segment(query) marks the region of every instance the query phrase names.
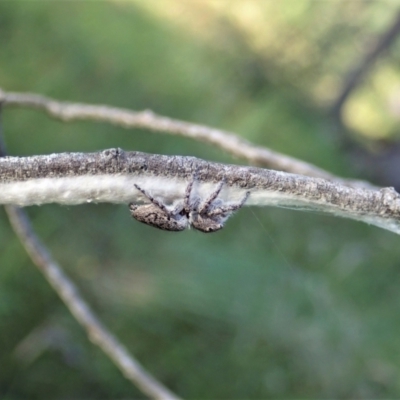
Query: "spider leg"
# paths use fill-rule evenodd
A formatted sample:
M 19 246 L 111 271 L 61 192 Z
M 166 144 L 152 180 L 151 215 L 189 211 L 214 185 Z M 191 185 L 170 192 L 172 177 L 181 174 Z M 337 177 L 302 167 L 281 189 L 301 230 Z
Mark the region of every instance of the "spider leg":
M 205 212 L 212 203 L 218 196 L 220 193 L 225 182 L 225 180 L 222 180 L 214 191 L 210 195 L 199 207 L 198 212 L 201 214 Z
M 145 197 L 149 199 L 151 203 L 152 203 L 158 207 L 168 215 L 173 217 L 174 213 L 167 209 L 167 208 L 163 203 L 152 196 L 146 191 L 140 187 L 136 184 L 134 184 L 135 188 L 141 192 Z
M 183 210 L 186 210 L 184 211 L 189 212 L 190 208 L 190 198 L 193 186 L 196 179 L 196 177 L 197 173 L 195 173 L 192 178 L 192 179 L 187 186 L 185 190 L 184 201 L 183 206 Z
M 235 211 L 241 208 L 247 200 L 250 194 L 250 191 L 247 191 L 245 195 L 242 200 L 238 203 L 220 207 L 214 209 L 209 212 L 208 211 L 208 216 L 213 217 L 211 216 L 216 216 L 227 213 Z
M 196 208 L 195 203 L 191 202 L 190 199 L 194 184 L 197 179 L 199 167 L 196 167 L 191 180 L 187 186 L 185 192 L 183 206 L 180 211 L 184 210 L 185 213 L 188 214 L 194 209 L 192 208 Z

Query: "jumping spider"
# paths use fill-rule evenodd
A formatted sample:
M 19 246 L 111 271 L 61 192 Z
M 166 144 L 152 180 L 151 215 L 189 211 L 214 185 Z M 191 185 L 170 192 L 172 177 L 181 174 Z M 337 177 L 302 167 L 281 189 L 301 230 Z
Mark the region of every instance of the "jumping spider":
M 186 188 L 184 199 L 173 210 L 169 210 L 163 202 L 155 198 L 145 190 L 135 184 L 134 186 L 150 201 L 150 204 L 138 205 L 130 203 L 129 207 L 132 217 L 141 222 L 163 230 L 174 231 L 182 231 L 189 227 L 208 233 L 222 229 L 224 223 L 234 211 L 238 210 L 243 206 L 251 192 L 246 192 L 245 196 L 239 203 L 227 205 L 224 205 L 222 200 L 217 198 L 222 189 L 224 182 L 219 183 L 215 190 L 203 201 L 199 198 L 192 198 L 192 189 L 196 178 L 194 177 Z

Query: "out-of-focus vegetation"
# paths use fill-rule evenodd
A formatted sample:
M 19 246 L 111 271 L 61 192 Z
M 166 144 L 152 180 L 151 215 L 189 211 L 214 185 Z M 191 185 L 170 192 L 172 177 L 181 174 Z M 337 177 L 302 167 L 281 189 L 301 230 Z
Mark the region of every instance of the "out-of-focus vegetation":
M 184 398 L 394 398 L 400 396 L 400 318 L 400 249 L 398 236 L 364 224 L 312 214 L 272 208 L 243 208 L 220 233 L 208 235 L 192 231 L 177 234 L 159 231 L 130 219 L 127 207 L 103 204 L 71 207 L 52 205 L 28 209 L 38 232 L 108 326 L 156 377 Z M 344 176 L 355 176 L 335 142 L 326 110 L 339 92 L 346 72 L 362 57 L 365 46 L 387 28 L 396 12 L 395 2 L 245 1 L 136 1 L 126 2 L 0 2 L 0 85 L 4 90 L 36 92 L 64 100 L 107 104 L 140 110 L 148 108 L 165 115 L 231 130 L 252 141 L 297 157 Z M 113 364 L 91 343 L 29 259 L 11 231 L 4 212 L 0 210 L 0 396 L 4 399 L 109 399 L 142 397 L 120 374 Z M 86 122 L 64 124 L 32 110 L 4 109 L 3 122 L 9 153 L 19 155 L 72 151 L 94 151 L 111 147 L 167 154 L 185 154 L 225 162 L 243 162 L 201 143 L 146 131 L 134 131 Z M 400 79 L 396 50 L 391 51 L 376 67 L 344 106 L 344 122 L 360 136 L 394 135 L 398 109 L 387 104 L 396 104 Z

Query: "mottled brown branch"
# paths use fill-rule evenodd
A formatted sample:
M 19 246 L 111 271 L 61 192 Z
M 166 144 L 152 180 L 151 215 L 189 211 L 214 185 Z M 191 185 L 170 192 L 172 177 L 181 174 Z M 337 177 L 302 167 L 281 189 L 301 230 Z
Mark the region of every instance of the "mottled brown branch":
M 64 121 L 83 120 L 89 120 L 109 123 L 127 128 L 141 128 L 187 137 L 216 146 L 237 157 L 242 158 L 255 165 L 292 173 L 331 180 L 335 180 L 347 186 L 373 188 L 375 187 L 368 182 L 340 178 L 324 170 L 313 165 L 286 155 L 250 143 L 231 132 L 161 116 L 156 114 L 149 110 L 139 112 L 102 105 L 96 105 L 62 102 L 40 95 L 28 93 L 6 92 L 0 90 L 0 100 L 3 99 L 4 105 L 32 108 L 44 111 L 51 116 Z
M 138 152 L 125 152 L 120 149 L 110 149 L 97 153 L 67 153 L 28 157 L 6 157 L 0 160 L 0 204 L 14 204 L 25 205 L 55 202 L 63 204 L 75 204 L 93 202 L 131 203 L 146 200 L 134 185 L 138 185 L 169 204 L 183 199 L 185 190 L 192 177 L 196 174 L 196 190 L 201 198 L 207 198 L 220 182 L 225 181 L 220 197 L 231 203 L 240 201 L 250 191 L 246 205 L 273 206 L 324 212 L 373 224 L 400 234 L 400 195 L 391 188 L 376 190 L 346 187 L 338 183 L 321 179 L 253 167 L 229 165 L 210 162 L 193 157 L 157 155 Z

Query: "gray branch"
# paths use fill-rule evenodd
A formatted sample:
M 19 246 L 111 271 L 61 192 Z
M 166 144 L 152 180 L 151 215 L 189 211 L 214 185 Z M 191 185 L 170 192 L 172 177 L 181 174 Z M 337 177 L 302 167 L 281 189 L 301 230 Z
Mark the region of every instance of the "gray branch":
M 391 26 L 383 34 L 371 48 L 369 48 L 364 57 L 359 62 L 348 74 L 345 80 L 344 87 L 332 106 L 331 111 L 334 116 L 340 119 L 340 114 L 344 104 L 354 89 L 361 83 L 363 78 L 372 67 L 380 55 L 391 47 L 400 34 L 400 12 L 398 12 Z M 373 40 L 369 40 L 367 45 L 370 46 L 371 41 L 373 44 Z
M 64 302 L 78 322 L 83 326 L 92 342 L 99 346 L 104 352 L 122 372 L 126 378 L 152 399 L 165 400 L 179 400 L 179 398 L 165 387 L 145 370 L 140 364 L 105 326 L 101 322 L 82 297 L 74 283 L 70 280 L 50 254 L 34 232 L 28 219 L 23 210 L 13 206 L 6 206 L 6 211 L 13 227 L 20 239 L 30 257 L 54 289 Z
M 62 268 L 53 258 L 35 233 L 25 212 L 12 204 L 6 204 L 5 209 L 8 215 L 11 225 L 34 263 L 45 277 L 76 319 L 86 331 L 92 342 L 101 348 L 104 352 L 129 381 L 152 399 L 163 400 L 180 400 L 177 396 L 151 375 L 102 323 L 79 292 L 77 288 L 64 272 Z M 3 140 L 2 125 L 0 120 L 0 162 L 8 158 L 3 158 L 6 154 L 6 149 Z M 0 100 L 0 119 L 2 116 L 1 111 L 2 105 Z M 29 176 L 29 172 L 25 171 L 22 175 Z
M 44 111 L 50 116 L 64 121 L 89 120 L 100 122 L 105 122 L 127 128 L 142 128 L 190 138 L 218 147 L 237 157 L 245 159 L 251 164 L 297 174 L 337 181 L 347 186 L 377 189 L 373 185 L 367 182 L 340 178 L 322 169 L 311 164 L 283 154 L 264 147 L 257 146 L 230 132 L 222 130 L 158 115 L 149 110 L 139 112 L 102 105 L 96 105 L 62 102 L 40 95 L 29 93 L 5 92 L 0 89 L 0 99 L 5 107 L 21 107 L 32 108 Z
M 15 204 L 23 206 L 55 202 L 62 204 L 77 204 L 91 202 L 127 203 L 144 201 L 143 195 L 135 188 L 135 184 L 149 191 L 156 197 L 162 198 L 164 202 L 172 204 L 177 201 L 182 200 L 187 184 L 196 172 L 196 190 L 201 197 L 208 196 L 223 179 L 225 183 L 220 197 L 228 202 L 239 202 L 248 190 L 251 193 L 245 205 L 274 206 L 322 212 L 366 222 L 400 234 L 400 195 L 392 188 L 373 190 L 344 186 L 337 182 L 253 167 L 219 164 L 192 157 L 156 155 L 137 152 L 125 152 L 120 149 L 111 149 L 97 153 L 67 153 L 28 157 L 6 157 L 0 160 L 0 204 Z

